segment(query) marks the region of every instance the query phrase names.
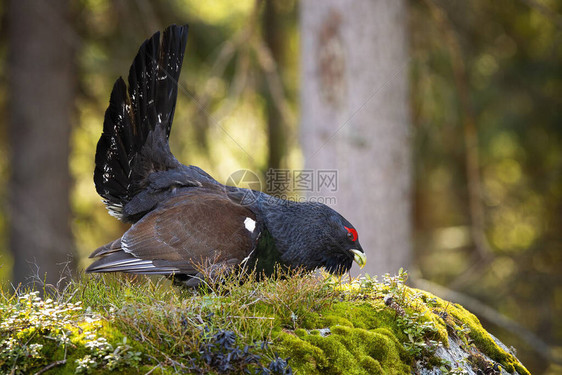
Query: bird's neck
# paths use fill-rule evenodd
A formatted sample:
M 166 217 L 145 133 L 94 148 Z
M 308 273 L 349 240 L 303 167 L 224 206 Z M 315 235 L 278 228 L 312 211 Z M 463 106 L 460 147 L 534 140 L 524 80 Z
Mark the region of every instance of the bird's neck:
M 259 198 L 256 206 L 260 214 L 264 225 L 269 232 L 274 242 L 275 248 L 280 255 L 277 259 L 281 259 L 286 265 L 292 266 L 310 264 L 313 269 L 319 260 L 314 251 L 315 246 L 312 242 L 318 240 L 306 232 L 308 227 L 310 229 L 311 209 L 315 204 L 306 202 L 304 203 L 285 200 L 270 196 L 266 194 L 262 193 Z
M 248 265 L 250 270 L 255 268 L 258 277 L 264 276 L 268 276 L 287 268 L 287 264 L 280 262 L 281 254 L 276 246 L 276 242 L 267 228 L 263 228 L 261 232 L 254 251 Z

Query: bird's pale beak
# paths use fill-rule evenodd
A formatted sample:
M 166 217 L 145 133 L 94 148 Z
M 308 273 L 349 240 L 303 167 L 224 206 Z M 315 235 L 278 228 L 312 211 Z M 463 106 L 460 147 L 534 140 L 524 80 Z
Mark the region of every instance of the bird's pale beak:
M 353 253 L 354 261 L 362 268 L 365 266 L 367 259 L 365 254 L 359 250 L 355 249 L 350 249 L 349 251 Z

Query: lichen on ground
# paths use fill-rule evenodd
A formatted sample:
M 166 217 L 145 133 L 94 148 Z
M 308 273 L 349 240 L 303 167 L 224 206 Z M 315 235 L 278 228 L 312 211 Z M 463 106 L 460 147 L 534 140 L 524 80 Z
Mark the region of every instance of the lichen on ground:
M 434 373 L 452 373 L 463 367 L 490 372 L 501 368 L 510 373 L 529 374 L 511 353 L 504 351 L 482 327 L 476 317 L 458 305 L 446 302 L 428 293 L 404 286 L 408 274 L 402 271 L 396 276 L 385 275 L 380 282 L 368 276 L 344 282 L 336 278 L 299 272 L 279 274 L 270 278 L 240 280 L 234 276 L 208 283 L 199 290 L 182 290 L 161 279 L 112 277 L 108 276 L 85 277 L 76 281 L 62 294 L 47 294 L 42 298 L 34 291 L 10 293 L 3 291 L 0 303 L 0 373 L 26 374 L 46 370 L 46 374 L 103 373 L 112 372 L 126 374 L 162 373 L 357 374 L 410 374 L 433 368 Z M 448 347 L 451 341 L 465 352 L 464 363 L 447 362 L 437 355 Z

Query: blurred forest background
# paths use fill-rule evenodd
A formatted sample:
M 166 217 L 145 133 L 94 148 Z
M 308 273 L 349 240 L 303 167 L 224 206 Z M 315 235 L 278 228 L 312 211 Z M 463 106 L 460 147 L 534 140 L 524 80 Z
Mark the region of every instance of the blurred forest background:
M 147 0 L 13 1 L 0 1 L 0 276 L 5 288 L 9 288 L 14 260 L 10 249 L 21 248 L 31 255 L 40 246 L 26 241 L 39 231 L 48 250 L 29 259 L 72 253 L 79 270 L 87 264 L 87 255 L 95 248 L 121 235 L 126 228 L 108 215 L 95 192 L 92 178 L 95 149 L 113 81 L 126 73 L 141 41 L 172 23 L 190 23 L 190 33 L 171 141 L 172 150 L 180 161 L 200 166 L 223 183 L 237 169 L 246 168 L 264 175 L 268 168 L 303 168 L 304 160 L 299 141 L 300 33 L 298 1 L 151 1 Z M 413 284 L 459 302 L 477 314 L 487 328 L 507 344 L 516 347 L 520 358 L 534 374 L 562 374 L 562 2 L 555 0 L 409 0 L 402 18 L 408 31 L 409 55 L 404 74 L 409 75 L 413 174 L 413 257 L 408 268 Z M 34 129 L 10 125 L 38 108 L 25 95 L 44 79 L 51 88 L 42 94 L 51 100 L 44 128 Z M 37 50 L 30 49 L 24 33 L 34 26 L 41 35 L 41 17 L 54 24 L 58 32 L 42 36 Z M 50 201 L 50 226 L 35 225 L 37 201 Z M 28 184 L 31 175 L 56 182 L 54 190 Z M 26 153 L 43 149 L 61 164 L 46 159 L 25 160 Z M 17 200 L 31 207 L 28 213 L 13 210 Z M 36 143 L 26 142 L 35 131 L 42 135 Z M 24 224 L 17 233 L 9 224 L 21 220 Z M 32 59 L 46 60 L 41 69 L 36 69 Z M 25 159 L 19 165 L 15 153 Z M 54 49 L 56 58 L 47 57 Z M 62 93 L 56 88 L 65 83 Z

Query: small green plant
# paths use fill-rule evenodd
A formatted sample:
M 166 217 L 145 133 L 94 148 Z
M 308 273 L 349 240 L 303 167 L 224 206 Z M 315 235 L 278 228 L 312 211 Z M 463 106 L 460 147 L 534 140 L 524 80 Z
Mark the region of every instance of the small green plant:
M 441 344 L 439 341 L 432 339 L 438 332 L 432 321 L 423 321 L 419 313 L 414 313 L 397 317 L 397 325 L 407 337 L 407 341 L 403 343 L 406 351 L 416 359 L 422 359 L 432 355 Z
M 81 303 L 59 303 L 50 299 L 42 300 L 37 292 L 31 292 L 21 295 L 14 295 L 9 298 L 2 295 L 6 301 L 1 306 L 0 315 L 1 319 L 0 328 L 0 370 L 15 374 L 26 374 L 30 369 L 47 364 L 47 352 L 54 347 L 62 347 L 65 357 L 72 335 L 71 324 L 73 320 L 82 311 Z
M 265 352 L 269 344 L 265 341 L 258 345 L 239 344 L 237 336 L 234 332 L 225 330 L 220 330 L 212 335 L 207 327 L 201 334 L 197 352 L 188 355 L 188 360 L 190 364 L 187 368 L 190 372 L 204 374 L 208 373 L 214 370 L 222 374 L 239 374 L 243 373 L 250 374 L 293 375 L 292 369 L 289 365 L 287 360 L 279 357 L 275 352 L 273 359 L 266 365 L 267 361 L 260 352 Z
M 91 369 L 98 368 L 110 371 L 127 366 L 135 366 L 141 360 L 141 353 L 133 351 L 126 343 L 126 337 L 123 342 L 115 347 L 98 333 L 101 325 L 99 316 L 82 310 L 81 302 L 58 302 L 48 298 L 44 300 L 39 297 L 39 292 L 33 292 L 7 297 L 3 294 L 4 299 L 0 311 L 0 372 L 8 374 L 25 374 L 64 365 L 70 356 L 76 357 L 76 373 L 88 373 Z M 91 332 L 81 333 L 85 327 L 91 328 Z
M 123 338 L 122 343 L 118 345 L 114 348 L 104 337 L 98 337 L 93 333 L 87 332 L 85 337 L 87 341 L 85 345 L 91 353 L 86 355 L 82 358 L 76 359 L 77 368 L 76 369 L 76 374 L 89 373 L 92 369 L 101 368 L 111 371 L 127 367 L 137 367 L 141 360 L 142 353 L 137 351 L 133 351 L 131 347 L 127 344 L 127 337 Z
M 408 273 L 402 268 L 400 268 L 398 274 L 393 276 L 387 273 L 388 274 L 383 275 L 383 280 L 381 284 L 379 284 L 379 291 L 383 294 L 390 295 L 399 305 L 404 306 L 409 304 L 409 300 L 407 293 L 408 289 L 405 285 L 408 278 Z

